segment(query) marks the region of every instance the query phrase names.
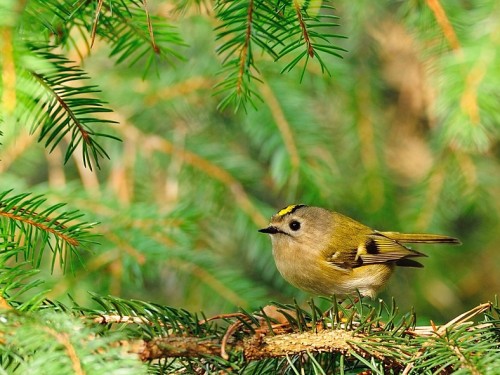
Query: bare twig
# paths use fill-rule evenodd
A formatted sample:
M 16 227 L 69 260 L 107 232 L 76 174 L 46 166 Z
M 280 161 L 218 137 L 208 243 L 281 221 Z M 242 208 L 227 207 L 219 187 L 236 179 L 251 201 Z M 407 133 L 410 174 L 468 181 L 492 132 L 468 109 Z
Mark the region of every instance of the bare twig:
M 148 9 L 147 0 L 143 0 L 144 9 L 147 20 L 147 25 L 152 47 L 155 53 L 158 54 L 160 53 L 160 49 L 156 43 L 155 40 L 152 23 L 151 21 L 151 17 Z
M 96 12 L 91 32 L 91 49 L 94 43 L 97 29 L 99 17 L 102 9 L 103 1 L 104 0 L 99 0 L 97 6 Z
M 469 320 L 481 313 L 485 312 L 487 310 L 491 307 L 491 303 L 488 302 L 480 305 L 462 314 L 450 321 L 446 324 L 438 327 L 434 325 L 431 320 L 431 327 L 425 327 L 425 330 L 421 329 L 424 327 L 416 327 L 414 331 L 419 333 L 420 336 L 442 336 L 450 327 L 458 325 L 468 324 Z M 422 347 L 413 357 L 404 369 L 402 375 L 407 375 L 413 367 L 415 361 L 423 355 L 428 347 L 432 345 L 432 341 L 430 341 L 425 343 Z M 476 372 L 472 371 L 473 374 L 476 375 Z

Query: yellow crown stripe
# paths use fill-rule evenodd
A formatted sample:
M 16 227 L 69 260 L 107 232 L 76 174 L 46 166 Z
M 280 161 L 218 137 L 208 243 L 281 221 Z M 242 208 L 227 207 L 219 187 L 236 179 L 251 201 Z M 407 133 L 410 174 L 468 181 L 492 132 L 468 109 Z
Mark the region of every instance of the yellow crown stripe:
M 300 205 L 294 204 L 296 205 L 290 205 L 280 210 L 277 214 L 279 216 L 283 216 L 293 212 L 293 210 L 294 212 L 297 208 L 305 206 L 302 204 L 298 204 Z

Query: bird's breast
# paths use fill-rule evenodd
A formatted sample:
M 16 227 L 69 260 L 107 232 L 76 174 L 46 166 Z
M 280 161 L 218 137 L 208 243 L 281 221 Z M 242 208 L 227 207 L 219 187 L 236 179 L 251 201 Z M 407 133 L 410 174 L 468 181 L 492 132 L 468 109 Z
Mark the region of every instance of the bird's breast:
M 349 269 L 336 266 L 320 257 L 315 256 L 317 253 L 293 246 L 279 247 L 273 247 L 273 254 L 277 268 L 284 279 L 296 287 L 312 294 L 319 295 L 330 296 L 334 294 L 341 296 L 349 295 L 354 293 L 358 290 L 363 295 L 373 297 L 380 288 L 382 288 L 392 273 L 393 269 L 390 265 L 380 264 L 365 266 Z M 299 257 L 298 251 L 302 251 Z

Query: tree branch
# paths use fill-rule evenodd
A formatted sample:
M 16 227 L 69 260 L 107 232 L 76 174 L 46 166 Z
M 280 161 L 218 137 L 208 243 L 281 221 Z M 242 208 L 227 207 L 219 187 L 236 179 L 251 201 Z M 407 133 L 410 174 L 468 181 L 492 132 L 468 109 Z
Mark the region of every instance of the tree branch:
M 33 71 L 30 71 L 32 75 L 59 104 L 60 106 L 71 119 L 78 132 L 80 133 L 84 142 L 89 145 L 92 143 L 91 136 L 87 130 L 86 131 L 82 123 L 78 118 L 73 110 L 66 102 L 47 81 L 44 76 Z M 69 122 L 67 125 L 70 129 L 74 129 Z
M 460 42 L 459 42 L 453 27 L 450 22 L 439 0 L 426 0 L 427 4 L 434 14 L 436 19 L 440 26 L 442 30 L 452 49 L 456 51 L 460 50 Z
M 35 227 L 44 232 L 50 233 L 59 238 L 63 241 L 74 247 L 79 246 L 79 241 L 75 238 L 67 235 L 62 232 L 68 228 L 66 226 L 56 221 L 49 218 L 45 218 L 41 217 L 43 222 L 37 221 L 29 217 L 40 217 L 38 213 L 13 206 L 11 209 L 11 211 L 23 213 L 25 215 L 18 215 L 14 213 L 1 210 L 5 205 L 0 202 L 0 216 L 29 225 Z M 50 226 L 50 224 L 57 226 L 57 229 Z
M 227 346 L 231 353 L 243 352 L 245 359 L 249 361 L 298 354 L 306 352 L 338 352 L 344 354 L 348 353 L 352 348 L 351 342 L 360 342 L 366 337 L 362 335 L 356 335 L 352 331 L 340 330 L 327 330 L 316 333 L 310 332 L 285 334 L 273 336 L 260 336 L 256 335 L 242 340 L 235 340 Z M 185 337 L 172 336 L 153 339 L 149 341 L 139 340 L 130 342 L 125 340 L 120 343 L 129 352 L 137 354 L 144 361 L 162 358 L 187 357 L 220 356 L 221 348 L 220 340 L 195 337 Z
M 341 328 L 333 329 L 323 329 L 316 332 L 312 331 L 270 335 L 258 330 L 251 336 L 247 336 L 241 339 L 234 336 L 227 345 L 227 351 L 233 355 L 242 354 L 245 361 L 250 361 L 312 353 L 335 353 L 347 356 L 360 356 L 366 358 L 375 358 L 389 368 L 398 368 L 406 373 L 411 369 L 414 361 L 422 355 L 427 348 L 433 345 L 435 339 L 453 327 L 458 328 L 468 325 L 467 330 L 484 329 L 486 324 L 471 325 L 470 319 L 487 310 L 491 307 L 491 303 L 484 303 L 459 316 L 442 326 L 423 326 L 404 330 L 402 334 L 413 337 L 422 337 L 426 340 L 422 345 L 422 340 L 410 340 L 398 341 L 396 336 L 389 352 L 385 344 L 387 340 L 382 336 L 378 336 L 375 331 L 384 332 L 384 328 L 373 328 L 365 333 Z M 212 338 L 172 335 L 167 337 L 161 337 L 150 340 L 121 341 L 120 346 L 130 353 L 137 354 L 141 360 L 146 361 L 164 358 L 200 358 L 208 356 L 221 357 L 221 343 L 220 338 Z M 470 363 L 459 356 L 462 366 L 470 370 Z M 455 345 L 452 350 L 460 351 L 459 347 Z M 492 327 L 493 323 L 487 323 L 488 327 Z M 143 319 L 140 323 L 147 324 Z M 119 320 L 124 321 L 122 316 Z
M 236 88 L 238 95 L 242 94 L 243 81 L 248 60 L 252 56 L 249 56 L 252 30 L 253 15 L 254 1 L 250 0 L 248 5 L 247 18 L 247 25 L 246 27 L 244 43 L 241 49 L 239 59 L 240 60 L 239 65 L 238 79 Z
M 294 7 L 296 14 L 301 30 L 302 35 L 307 48 L 307 52 L 310 57 L 313 58 L 314 56 L 314 48 L 311 42 L 307 26 L 303 18 L 302 12 L 301 9 L 301 5 L 299 1 L 295 0 L 294 3 Z

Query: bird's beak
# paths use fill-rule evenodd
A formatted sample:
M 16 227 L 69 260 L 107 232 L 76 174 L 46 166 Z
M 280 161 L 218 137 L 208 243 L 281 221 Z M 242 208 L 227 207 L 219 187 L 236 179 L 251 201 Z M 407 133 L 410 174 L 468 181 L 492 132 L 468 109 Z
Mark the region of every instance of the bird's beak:
M 262 233 L 275 234 L 279 232 L 278 228 L 275 227 L 271 225 L 265 228 L 257 230 Z

